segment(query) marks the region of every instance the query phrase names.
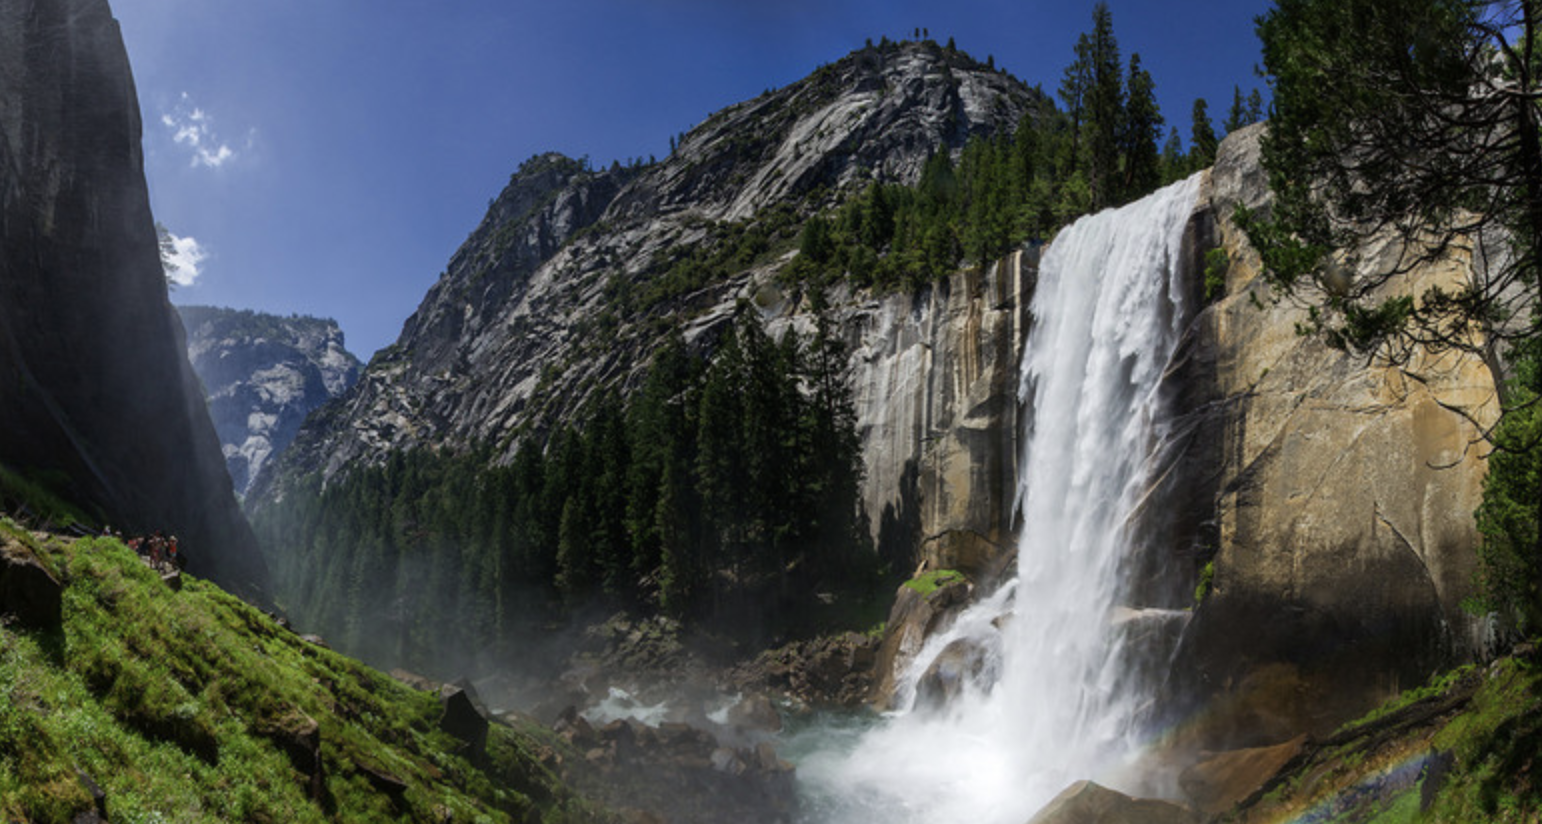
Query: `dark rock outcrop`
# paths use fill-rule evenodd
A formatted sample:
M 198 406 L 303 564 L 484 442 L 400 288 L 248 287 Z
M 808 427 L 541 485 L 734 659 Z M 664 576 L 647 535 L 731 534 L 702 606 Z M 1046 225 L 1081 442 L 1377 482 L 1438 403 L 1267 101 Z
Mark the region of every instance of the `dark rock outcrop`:
M 732 689 L 742 692 L 768 691 L 781 694 L 804 706 L 857 709 L 870 699 L 880 638 L 849 632 L 836 636 L 829 636 L 791 643 L 779 648 L 765 651 L 752 661 L 737 666 L 729 675 L 728 681 Z
M 94 511 L 124 532 L 174 531 L 188 550 L 190 572 L 214 579 L 238 593 L 262 598 L 267 584 L 266 568 L 237 504 L 196 377 L 187 362 L 180 327 L 169 304 L 143 172 L 139 107 L 120 32 L 105 0 L 4 0 L 0 7 L 0 332 L 0 462 L 16 471 L 47 479 L 56 494 Z
M 22 626 L 43 630 L 60 628 L 62 616 L 62 586 L 32 550 L 15 541 L 10 541 L 0 534 L 0 615 L 12 618 Z
M 343 334 L 335 320 L 298 316 L 283 317 L 249 311 L 185 305 L 177 310 L 186 331 L 188 357 L 207 394 L 210 413 L 237 493 L 244 495 L 268 459 L 284 450 L 312 411 L 348 390 L 357 379 L 361 364 L 345 347 Z
M 465 743 L 469 756 L 480 757 L 485 751 L 489 727 L 489 722 L 473 701 L 473 694 L 466 689 L 455 685 L 446 685 L 440 689 L 440 699 L 442 711 L 439 721 L 440 729 Z

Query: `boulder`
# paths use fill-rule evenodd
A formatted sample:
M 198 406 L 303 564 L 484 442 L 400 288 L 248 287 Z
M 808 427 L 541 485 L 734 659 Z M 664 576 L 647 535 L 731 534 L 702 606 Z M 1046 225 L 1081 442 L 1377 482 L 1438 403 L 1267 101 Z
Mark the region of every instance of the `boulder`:
M 874 664 L 875 684 L 871 701 L 881 709 L 888 709 L 896 687 L 896 680 L 922 647 L 931 634 L 942 629 L 969 603 L 974 587 L 966 580 L 953 580 L 926 594 L 908 585 L 901 585 L 888 619 L 886 633 Z
M 18 542 L 0 536 L 0 614 L 13 618 L 19 625 L 35 629 L 50 630 L 60 627 L 62 619 L 62 586 L 32 550 Z
M 780 732 L 782 728 L 782 722 L 780 714 L 769 698 L 763 694 L 756 693 L 744 697 L 728 709 L 727 720 L 729 725 L 740 730 L 770 733 Z
M 465 743 L 468 754 L 474 757 L 484 754 L 489 728 L 489 721 L 477 708 L 470 694 L 464 689 L 451 685 L 445 685 L 440 692 L 442 712 L 439 722 L 440 729 Z
M 321 800 L 324 795 L 324 776 L 319 723 L 304 712 L 296 709 L 280 717 L 257 724 L 255 729 L 259 734 L 272 740 L 288 757 L 295 768 L 300 774 L 312 799 Z
M 1148 799 L 1137 799 L 1088 781 L 1082 781 L 1068 787 L 1030 820 L 1028 824 L 1197 824 L 1199 819 L 1192 810 L 1171 802 Z
M 987 651 L 971 638 L 959 638 L 948 645 L 939 653 L 916 684 L 916 708 L 941 709 L 957 698 L 967 684 L 978 679 L 985 669 L 987 658 Z
M 1193 806 L 1207 815 L 1219 815 L 1253 794 L 1305 749 L 1307 736 L 1300 736 L 1290 741 L 1271 747 L 1255 748 L 1225 752 L 1213 755 L 1185 770 L 1178 779 L 1183 792 Z

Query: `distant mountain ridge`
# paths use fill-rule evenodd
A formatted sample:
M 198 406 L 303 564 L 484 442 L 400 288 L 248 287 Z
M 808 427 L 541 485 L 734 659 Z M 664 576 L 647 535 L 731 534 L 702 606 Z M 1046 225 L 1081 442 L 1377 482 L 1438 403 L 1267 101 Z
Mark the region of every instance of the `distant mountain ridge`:
M 203 306 L 177 306 L 186 333 L 188 357 L 207 393 L 210 411 L 237 494 L 244 495 L 266 461 L 288 446 L 311 411 L 348 390 L 357 379 L 362 363 L 346 349 L 343 333 L 335 320 L 293 315 L 286 317 L 256 312 Z
M 937 148 L 960 150 L 971 137 L 1011 131 L 1042 97 L 1037 90 L 962 53 L 929 41 L 869 47 L 819 69 L 806 79 L 718 112 L 684 136 L 670 156 L 656 163 L 596 170 L 558 154 L 539 155 L 523 163 L 407 323 L 398 341 L 375 356 L 355 389 L 305 426 L 294 445 L 252 488 L 258 504 L 278 480 L 321 471 L 327 476 L 357 461 L 376 462 L 392 451 L 426 445 L 489 443 L 506 456 L 524 432 L 544 429 L 577 409 L 596 388 L 634 380 L 671 322 L 683 322 L 692 345 L 712 338 L 728 320 L 738 299 L 782 300 L 770 278 L 793 247 L 802 216 L 861 190 L 871 181 L 914 183 Z M 737 243 L 744 251 L 728 272 L 693 275 L 683 249 L 719 248 Z

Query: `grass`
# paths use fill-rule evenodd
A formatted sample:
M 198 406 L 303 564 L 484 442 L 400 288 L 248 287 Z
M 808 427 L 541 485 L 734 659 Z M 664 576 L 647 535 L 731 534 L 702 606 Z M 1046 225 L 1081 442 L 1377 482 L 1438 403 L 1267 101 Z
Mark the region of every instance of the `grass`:
M 128 549 L 111 539 L 23 539 L 65 582 L 62 628 L 28 632 L 0 624 L 0 821 L 66 822 L 93 805 L 82 774 L 104 789 L 112 821 L 235 821 L 424 820 L 553 822 L 603 820 L 603 814 L 568 791 L 543 763 L 562 744 L 539 729 L 493 726 L 486 757 L 473 761 L 457 753 L 460 743 L 438 729 L 439 704 L 432 694 L 414 691 L 350 659 L 303 641 L 259 611 L 205 582 L 189 579 L 179 593 L 170 589 Z M 311 718 L 319 725 L 322 790 L 318 799 L 282 743 Z M 12 523 L 1 521 L 0 540 L 23 535 Z M 398 794 L 381 789 L 381 774 L 405 786 Z
M 60 474 L 46 474 L 27 476 L 0 465 L 0 509 L 30 513 L 32 520 L 48 524 L 57 529 L 67 529 L 78 526 L 87 527 L 100 523 L 100 518 L 93 518 L 77 507 L 67 502 L 59 492 L 60 487 L 68 484 L 68 478 Z
M 1361 718 L 1342 727 L 1292 773 L 1281 777 L 1248 811 L 1233 811 L 1228 820 L 1262 820 L 1311 820 L 1381 824 L 1407 822 L 1465 824 L 1476 822 L 1533 822 L 1542 820 L 1542 668 L 1530 652 L 1483 666 L 1465 665 L 1433 678 L 1428 685 L 1404 693 Z M 1389 769 L 1416 769 L 1413 786 L 1382 786 Z M 1437 787 L 1426 787 L 1435 763 L 1443 759 L 1450 763 Z M 1428 809 L 1420 810 L 1425 795 L 1431 796 Z
M 905 582 L 905 586 L 924 596 L 929 595 L 942 587 L 955 582 L 965 580 L 964 574 L 956 570 L 945 569 L 928 571 Z

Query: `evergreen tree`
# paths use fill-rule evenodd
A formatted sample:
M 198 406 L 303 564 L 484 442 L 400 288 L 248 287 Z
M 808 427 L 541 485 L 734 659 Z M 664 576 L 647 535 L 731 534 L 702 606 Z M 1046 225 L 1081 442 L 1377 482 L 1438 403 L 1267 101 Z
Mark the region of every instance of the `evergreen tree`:
M 1183 153 L 1181 137 L 1177 128 L 1172 127 L 1164 144 L 1161 155 L 1162 175 L 1164 183 L 1171 183 L 1183 178 L 1188 172 L 1188 163 Z
M 1227 117 L 1223 124 L 1223 128 L 1226 134 L 1230 134 L 1242 128 L 1250 123 L 1247 117 L 1247 111 L 1245 102 L 1239 86 L 1234 86 L 1234 93 Z
M 1082 151 L 1081 146 L 1082 127 L 1086 116 L 1086 101 L 1093 79 L 1092 43 L 1089 34 L 1080 34 L 1074 49 L 1074 58 L 1064 71 L 1058 94 L 1065 107 L 1069 126 L 1069 163 L 1065 171 L 1068 175 L 1074 168 L 1080 168 Z
M 1208 104 L 1203 98 L 1195 99 L 1193 107 L 1189 157 L 1191 171 L 1197 171 L 1208 167 L 1214 163 L 1218 140 L 1208 113 Z
M 1149 73 L 1142 68 L 1139 53 L 1131 55 L 1129 67 L 1128 90 L 1128 102 L 1121 143 L 1125 159 L 1125 171 L 1122 200 L 1132 200 L 1153 191 L 1162 183 L 1163 169 L 1157 146 L 1164 123 L 1154 96 L 1154 83 Z
M 1105 1 L 1094 5 L 1093 29 L 1088 41 L 1089 84 L 1086 92 L 1087 176 L 1093 209 L 1098 209 L 1116 202 L 1118 195 L 1120 135 L 1125 120 L 1124 105 L 1123 66 L 1113 28 L 1111 13 Z
M 1252 124 L 1262 122 L 1265 116 L 1262 95 L 1258 89 L 1254 88 L 1249 94 L 1247 101 L 1247 123 Z

